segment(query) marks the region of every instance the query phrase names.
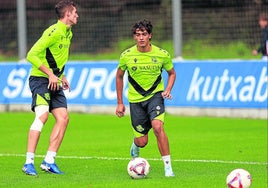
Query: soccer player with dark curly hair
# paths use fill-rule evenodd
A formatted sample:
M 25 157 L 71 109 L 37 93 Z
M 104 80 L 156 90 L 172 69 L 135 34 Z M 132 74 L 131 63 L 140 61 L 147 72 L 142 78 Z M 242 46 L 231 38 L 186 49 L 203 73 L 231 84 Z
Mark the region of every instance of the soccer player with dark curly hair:
M 162 157 L 164 164 L 165 176 L 170 177 L 174 176 L 171 164 L 170 151 L 168 138 L 164 130 L 165 107 L 164 103 L 164 99 L 172 99 L 171 91 L 175 81 L 176 75 L 171 58 L 168 52 L 152 44 L 151 45 L 152 31 L 153 27 L 150 21 L 146 20 L 141 20 L 133 25 L 132 31 L 135 42 L 136 40 L 136 45 L 126 50 L 121 54 L 116 76 L 117 106 L 116 111 L 116 115 L 120 117 L 124 116 L 125 108 L 123 101 L 124 74 L 127 72 L 128 78 L 128 98 L 130 110 L 131 121 L 134 133 L 134 138 L 130 153 L 132 157 L 138 157 L 139 155 L 140 148 L 145 147 L 148 142 L 148 131 L 152 128 L 156 137 L 159 151 Z M 164 88 L 164 82 L 162 78 L 162 70 L 166 71 L 168 75 L 167 86 Z

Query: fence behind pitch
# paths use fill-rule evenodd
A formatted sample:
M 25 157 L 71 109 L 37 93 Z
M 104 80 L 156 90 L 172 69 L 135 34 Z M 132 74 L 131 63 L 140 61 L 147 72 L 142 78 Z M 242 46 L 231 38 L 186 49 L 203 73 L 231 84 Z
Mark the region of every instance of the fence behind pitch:
M 114 50 L 114 45 L 123 39 L 127 39 L 131 38 L 130 28 L 133 23 L 140 19 L 146 18 L 151 20 L 154 26 L 154 40 L 159 41 L 172 41 L 172 0 L 148 0 L 144 1 L 138 0 L 127 0 L 123 1 L 119 0 L 110 1 L 78 0 L 78 6 L 79 20 L 77 25 L 73 28 L 74 32 L 73 44 L 71 49 L 71 53 L 100 53 L 104 51 Z M 268 8 L 268 4 L 267 0 L 216 0 L 182 0 L 182 35 L 183 44 L 187 44 L 190 41 L 202 41 L 208 44 L 220 44 L 225 45 L 237 41 L 242 41 L 252 46 L 259 44 L 260 34 L 260 29 L 258 23 L 258 17 L 260 12 L 267 12 Z M 44 29 L 56 21 L 56 16 L 54 12 L 54 8 L 55 0 L 24 0 L 26 1 L 28 49 L 40 36 Z M 16 55 L 18 47 L 17 36 L 17 16 L 16 1 L 0 0 L 0 16 L 1 22 L 0 33 L 0 53 L 7 55 Z

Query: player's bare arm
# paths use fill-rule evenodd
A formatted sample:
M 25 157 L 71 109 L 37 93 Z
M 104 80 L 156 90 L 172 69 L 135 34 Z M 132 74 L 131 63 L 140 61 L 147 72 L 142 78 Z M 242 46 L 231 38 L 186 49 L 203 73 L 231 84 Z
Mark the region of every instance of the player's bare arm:
M 164 92 L 162 92 L 162 96 L 163 98 L 172 99 L 171 91 L 173 87 L 176 77 L 176 73 L 173 67 L 171 70 L 167 71 L 168 75 L 168 79 L 167 86 Z
M 116 84 L 117 98 L 117 102 L 116 115 L 119 117 L 123 117 L 125 112 L 125 107 L 123 103 L 123 80 L 124 74 L 125 72 L 119 68 L 117 69 L 116 78 Z

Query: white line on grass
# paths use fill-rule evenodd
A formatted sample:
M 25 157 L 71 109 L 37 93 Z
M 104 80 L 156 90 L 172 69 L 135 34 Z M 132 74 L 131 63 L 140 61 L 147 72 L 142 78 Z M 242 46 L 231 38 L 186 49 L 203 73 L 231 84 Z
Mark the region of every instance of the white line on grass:
M 239 161 L 233 161 L 215 160 L 207 160 L 189 159 L 172 159 L 172 162 L 183 162 L 202 163 L 214 163 L 233 164 L 240 164 L 259 165 L 268 165 L 268 163 L 266 162 L 257 162 Z M 70 159 L 89 159 L 108 160 L 128 160 L 131 158 L 113 157 L 106 157 L 88 156 L 57 156 L 57 158 Z M 0 152 L 0 157 L 25 157 L 25 154 L 1 154 Z M 157 158 L 146 158 L 150 161 L 156 161 L 161 160 L 163 159 Z M 46 157 L 43 155 L 35 155 L 35 157 L 42 158 Z

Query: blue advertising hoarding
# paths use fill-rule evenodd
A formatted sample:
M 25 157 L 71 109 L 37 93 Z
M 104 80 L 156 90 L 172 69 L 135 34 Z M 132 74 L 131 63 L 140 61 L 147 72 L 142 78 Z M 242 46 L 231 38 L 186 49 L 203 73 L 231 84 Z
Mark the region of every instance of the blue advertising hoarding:
M 165 101 L 167 106 L 184 107 L 241 108 L 267 108 L 267 98 L 268 92 L 267 87 L 268 83 L 267 78 L 267 62 L 254 60 L 248 61 L 231 60 L 225 61 L 214 61 L 186 61 L 174 62 L 174 67 L 176 71 L 177 75 L 176 81 L 172 91 L 173 99 Z M 117 61 L 76 62 L 70 62 L 66 65 L 65 74 L 71 86 L 71 92 L 65 91 L 68 100 L 68 104 L 95 105 L 116 105 L 116 99 L 115 78 L 117 66 Z M 28 82 L 31 66 L 29 63 L 0 63 L 0 76 L 1 80 L 0 89 L 0 104 L 31 104 L 31 93 L 29 89 Z M 124 85 L 124 100 L 127 105 L 127 84 Z M 167 80 L 167 74 L 163 72 L 164 79 Z

